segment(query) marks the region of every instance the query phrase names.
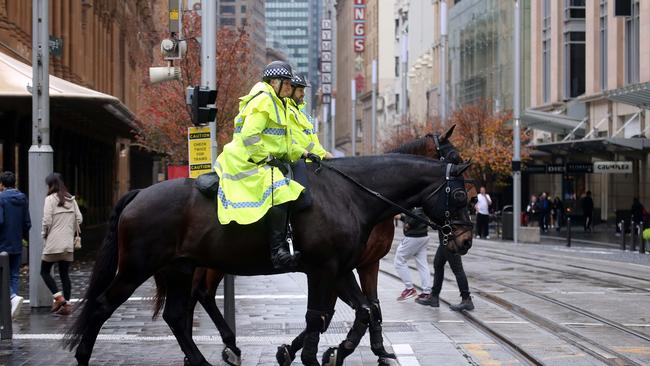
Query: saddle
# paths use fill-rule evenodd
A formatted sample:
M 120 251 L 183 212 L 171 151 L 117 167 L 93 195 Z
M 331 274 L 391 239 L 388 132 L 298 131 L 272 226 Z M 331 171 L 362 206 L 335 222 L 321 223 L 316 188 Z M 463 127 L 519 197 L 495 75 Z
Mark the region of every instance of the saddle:
M 286 164 L 287 173 L 284 175 L 301 184 L 305 189 L 298 198 L 298 199 L 290 204 L 290 212 L 299 212 L 311 206 L 312 202 L 312 198 L 310 194 L 309 181 L 306 172 L 307 167 L 304 160 L 298 160 L 297 162 L 290 164 Z M 207 198 L 216 199 L 219 187 L 219 176 L 214 172 L 210 172 L 199 176 L 194 182 L 195 187 Z

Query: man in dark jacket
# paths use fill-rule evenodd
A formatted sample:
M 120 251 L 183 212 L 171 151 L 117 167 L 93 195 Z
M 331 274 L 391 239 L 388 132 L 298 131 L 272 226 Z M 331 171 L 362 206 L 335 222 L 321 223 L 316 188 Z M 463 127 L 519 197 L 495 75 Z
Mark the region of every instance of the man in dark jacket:
M 584 222 L 584 232 L 592 232 L 592 224 L 594 204 L 593 200 L 591 196 L 591 191 L 587 191 L 585 196 L 582 200 L 582 206 Z
M 11 283 L 10 281 L 12 313 L 12 317 L 16 315 L 22 303 L 23 298 L 17 295 L 18 290 L 19 270 L 21 261 L 22 247 L 22 240 L 28 238 L 31 225 L 27 198 L 24 194 L 15 188 L 15 176 L 12 172 L 6 171 L 0 174 L 0 252 L 5 252 L 9 253 Z

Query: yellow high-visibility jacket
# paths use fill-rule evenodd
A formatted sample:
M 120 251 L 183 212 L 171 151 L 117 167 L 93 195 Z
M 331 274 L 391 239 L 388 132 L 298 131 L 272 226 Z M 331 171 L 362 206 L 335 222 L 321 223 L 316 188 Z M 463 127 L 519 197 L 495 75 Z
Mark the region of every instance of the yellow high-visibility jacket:
M 320 143 L 314 127 L 306 115 L 302 111 L 305 104 L 297 105 L 293 99 L 289 98 L 284 98 L 286 99 L 291 121 L 290 126 L 294 130 L 293 134 L 294 144 L 298 145 L 302 148 L 323 158 L 325 157 L 326 151 Z
M 216 158 L 215 169 L 220 178 L 218 194 L 218 217 L 221 224 L 227 224 L 234 221 L 240 224 L 248 224 L 256 222 L 263 217 L 272 205 L 277 205 L 297 199 L 304 187 L 298 183 L 285 177 L 279 169 L 269 166 L 264 162 L 271 156 L 289 162 L 298 160 L 305 150 L 292 142 L 292 132 L 286 107 L 269 84 L 259 81 L 246 96 L 240 98 L 240 111 L 235 120 L 235 131 L 232 141 L 224 146 L 223 152 Z

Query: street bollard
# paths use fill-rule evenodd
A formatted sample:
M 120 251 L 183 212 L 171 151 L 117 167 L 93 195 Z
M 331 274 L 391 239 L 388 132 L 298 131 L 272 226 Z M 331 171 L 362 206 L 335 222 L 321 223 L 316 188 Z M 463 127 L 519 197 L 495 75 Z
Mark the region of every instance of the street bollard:
M 636 250 L 637 232 L 637 227 L 634 221 L 632 219 L 631 222 L 631 246 L 631 251 L 635 251 Z
M 620 224 L 620 228 L 622 235 L 622 239 L 621 250 L 625 251 L 626 249 L 626 235 L 625 231 L 624 220 L 621 220 Z
M 568 229 L 567 236 L 567 242 L 566 246 L 569 247 L 571 247 L 571 237 L 572 233 L 571 228 L 571 218 L 569 217 L 567 217 L 567 231 Z
M 10 286 L 10 274 L 9 255 L 5 252 L 1 252 L 0 255 L 0 299 L 0 339 L 5 340 L 12 339 L 12 321 L 11 317 Z
M 642 221 L 639 226 L 639 231 L 641 239 L 639 247 L 639 253 L 641 254 L 645 254 L 646 250 L 646 243 L 645 239 L 643 235 L 644 228 L 644 224 Z

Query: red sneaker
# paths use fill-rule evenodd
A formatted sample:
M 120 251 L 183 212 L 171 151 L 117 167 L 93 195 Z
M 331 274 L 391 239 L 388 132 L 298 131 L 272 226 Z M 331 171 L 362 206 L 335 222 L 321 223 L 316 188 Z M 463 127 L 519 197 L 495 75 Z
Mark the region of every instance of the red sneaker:
M 404 301 L 410 298 L 412 298 L 416 296 L 417 295 L 417 291 L 413 288 L 409 289 L 405 289 L 397 299 L 397 301 Z

